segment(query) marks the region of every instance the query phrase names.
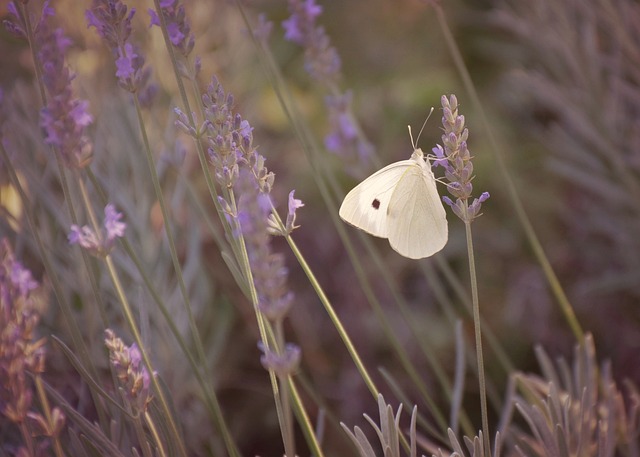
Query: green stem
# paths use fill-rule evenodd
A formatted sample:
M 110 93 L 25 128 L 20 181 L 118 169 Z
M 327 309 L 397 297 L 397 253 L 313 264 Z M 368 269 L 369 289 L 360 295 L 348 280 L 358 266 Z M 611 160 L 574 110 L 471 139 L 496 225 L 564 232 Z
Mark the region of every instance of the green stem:
M 50 406 L 43 384 L 42 380 L 39 374 L 35 374 L 34 378 L 36 389 L 44 415 L 50 431 L 53 432 L 55 424 L 54 424 Z M 53 441 L 53 446 L 56 457 L 64 457 L 65 455 L 60 442 L 58 434 L 57 433 L 51 437 Z
M 490 440 L 488 418 L 486 389 L 484 365 L 482 345 L 482 339 L 479 302 L 476 273 L 473 244 L 471 226 L 471 222 L 465 220 L 465 228 L 468 253 L 472 298 L 473 317 L 478 370 L 478 373 L 483 435 L 484 435 L 483 444 L 486 457 L 491 457 Z
M 237 239 L 239 250 L 236 254 L 246 280 L 259 331 L 260 338 L 266 352 L 271 347 L 266 329 L 267 323 L 262 313 L 259 308 L 259 300 L 253 277 L 245 242 L 244 238 L 241 234 Z M 287 412 L 283 403 L 283 394 L 278 384 L 278 380 L 274 370 L 269 368 L 268 371 L 271 383 L 277 415 L 279 421 L 282 438 L 285 449 L 286 456 L 295 456 L 295 447 L 291 447 L 291 441 L 290 437 L 293 436 L 293 430 L 288 427 L 288 423 L 286 419 Z M 228 203 L 232 206 L 232 210 L 237 214 L 237 208 L 233 190 L 230 188 Z M 284 347 L 278 347 L 277 341 L 274 341 L 277 353 L 282 353 Z
M 33 215 L 29 215 L 31 228 L 40 252 L 41 258 L 52 282 L 55 292 L 70 330 L 74 345 L 80 352 L 83 361 L 94 376 L 97 372 L 76 321 L 72 316 L 70 307 L 61 292 L 61 288 L 56 275 L 51 268 L 51 264 L 47 256 L 35 227 Z M 47 102 L 46 92 L 43 81 L 41 64 L 36 51 L 36 42 L 29 12 L 25 2 L 17 2 L 25 20 L 26 30 L 25 30 L 37 78 L 37 85 L 41 100 L 41 106 L 46 106 Z M 71 221 L 74 225 L 78 223 L 70 192 L 64 164 L 57 147 L 51 147 L 50 149 L 58 167 L 60 183 L 67 206 Z M 90 260 L 87 252 L 82 252 L 83 261 L 102 321 L 106 324 L 107 320 L 101 296 L 98 290 L 97 280 L 90 266 Z M 91 392 L 100 422 L 105 428 L 108 421 L 100 400 Z M 20 191 L 25 208 L 29 208 L 25 193 Z M 16 186 L 21 189 L 20 185 L 16 178 Z M 30 214 L 29 209 L 25 212 Z
M 142 450 L 143 457 L 153 457 L 153 454 L 151 450 L 151 446 L 145 435 L 143 424 L 140 414 L 136 413 L 133 417 L 132 421 L 138 440 L 140 446 Z M 158 445 L 158 449 L 163 449 L 159 444 Z M 156 437 L 153 433 L 154 430 L 152 430 L 152 435 L 154 435 L 154 439 Z M 145 416 L 147 414 L 145 411 Z
M 144 414 L 145 421 L 147 424 L 153 437 L 157 447 L 159 455 L 162 457 L 166 457 L 166 452 L 164 449 L 163 444 L 153 420 L 147 410 Z
M 369 390 L 376 397 L 379 391 L 368 372 L 348 334 L 328 298 L 296 244 L 290 236 L 285 237 L 291 249 L 310 282 L 343 341 L 356 366 Z
M 314 429 L 305 410 L 302 406 L 303 404 L 295 384 L 293 381 L 291 375 L 284 381 L 288 384 L 293 400 L 294 408 L 297 415 L 298 421 L 301 425 L 302 430 L 305 435 L 308 444 L 310 448 L 310 455 L 317 457 L 324 457 L 324 454 L 316 437 Z M 287 457 L 291 457 L 288 454 Z
M 184 280 L 180 263 L 175 244 L 170 214 L 165 201 L 157 173 L 155 161 L 150 147 L 145 127 L 141 109 L 138 97 L 134 96 L 133 98 L 138 118 L 139 127 L 144 146 L 145 155 L 155 194 L 162 212 L 164 227 L 169 248 L 171 258 L 187 316 L 194 344 L 199 361 L 203 369 L 206 365 L 206 359 L 199 332 L 193 315 L 191 303 Z
M 134 339 L 138 346 L 145 365 L 150 374 L 155 372 L 149 358 L 130 305 L 122 287 L 116 268 L 110 255 L 106 255 L 104 259 L 110 276 L 123 310 L 127 322 Z M 175 442 L 178 447 L 179 454 L 186 457 L 186 451 L 181 436 L 165 395 L 156 377 L 151 374 L 150 378 L 159 400 Z M 92 214 L 91 203 L 87 191 L 82 180 L 78 178 L 80 193 L 89 214 Z

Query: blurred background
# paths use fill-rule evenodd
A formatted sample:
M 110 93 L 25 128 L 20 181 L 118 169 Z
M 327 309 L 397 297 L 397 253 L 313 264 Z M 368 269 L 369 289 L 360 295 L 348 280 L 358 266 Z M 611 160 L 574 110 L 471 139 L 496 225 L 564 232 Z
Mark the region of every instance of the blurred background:
M 500 150 L 492 149 L 478 109 L 462 82 L 434 9 L 425 2 L 405 0 L 318 1 L 323 10 L 318 18 L 342 60 L 340 87 L 353 93 L 352 111 L 382 165 L 408 158 L 412 150 L 406 125 L 418 131 L 432 107 L 436 108 L 417 144 L 426 152 L 441 141 L 440 95 L 456 94 L 469 131 L 468 146 L 474 156 L 474 193 L 491 192 L 473 229 L 481 308 L 486 325 L 519 371 L 538 371 L 532 347 L 539 343 L 554 356 L 570 356 L 575 342 L 517 217 L 496 161 L 496 154 L 503 154 L 532 225 L 585 331 L 593 333 L 600 360 L 611 359 L 615 379 L 640 381 L 640 306 L 640 180 L 640 6 L 631 0 L 441 1 L 447 24 L 461 51 Z M 196 39 L 195 53 L 203 60 L 199 80 L 204 87 L 214 74 L 235 97 L 237 110 L 254 128 L 254 142 L 276 176 L 272 197 L 284 215 L 289 190 L 304 201 L 293 236 L 389 402 L 397 398 L 382 370 L 420 407 L 420 395 L 405 373 L 365 295 L 339 237 L 328 207 L 319 193 L 314 172 L 279 103 L 235 2 L 184 0 L 186 12 Z M 149 2 L 129 1 L 136 9 L 133 37 L 143 49 L 161 92 L 147 115 L 152 145 L 159 161 L 167 199 L 172 201 L 180 256 L 184 259 L 215 386 L 243 455 L 278 455 L 281 441 L 267 374 L 259 362 L 258 335 L 252 308 L 235 283 L 200 215 L 180 203 L 187 193 L 180 181 L 188 181 L 207 205 L 202 174 L 191 142 L 173 126 L 177 92 L 159 31 L 148 27 Z M 67 61 L 78 76 L 74 82 L 79 97 L 88 99 L 94 116 L 95 168 L 132 227 L 131 240 L 171 298 L 179 302 L 162 238 L 161 219 L 148 183 L 141 181 L 129 163 L 140 148 L 136 124 L 127 95 L 117 87 L 113 57 L 83 17 L 89 2 L 53 0 L 57 21 L 73 41 Z M 450 242 L 436 257 L 417 262 L 400 257 L 385 240 L 373 239 L 386 269 L 377 270 L 352 227 L 347 228 L 391 328 L 438 404 L 446 405 L 420 346 L 426 343 L 453 379 L 455 346 L 454 319 L 461 319 L 468 348 L 473 349 L 473 326 L 451 277 L 469 291 L 464 225 L 448 210 Z M 285 254 L 295 301 L 286 323 L 288 339 L 302 347 L 301 382 L 309 387 L 305 398 L 320 397 L 330 416 L 348 424 L 363 424 L 362 413 L 375 414 L 376 406 L 316 295 L 283 239 L 274 238 L 274 249 Z M 0 80 L 14 125 L 10 140 L 17 164 L 46 170 L 46 156 L 38 139 L 38 99 L 28 44 L 1 30 L 0 35 Z M 256 24 L 259 13 L 274 23 L 268 46 L 303 117 L 319 144 L 329 131 L 324 90 L 305 73 L 303 50 L 283 38 L 282 22 L 289 16 L 286 1 L 243 1 L 250 22 Z M 204 452 L 210 431 L 187 367 L 176 361 L 175 348 L 152 331 L 161 327 L 150 304 L 146 311 L 157 369 L 170 387 L 194 449 Z M 347 172 L 339 157 L 326 152 L 326 162 L 345 193 L 377 167 L 364 166 L 357 177 Z M 489 344 L 484 357 L 496 398 L 502 399 L 508 377 Z M 63 390 L 77 378 L 62 354 L 51 351 L 51 382 Z M 38 201 L 51 219 L 50 246 L 63 245 L 55 202 Z M 95 313 L 87 303 L 77 306 L 89 339 L 100 330 Z M 44 334 L 66 335 L 54 305 L 46 313 Z M 330 450 L 344 449 L 346 439 L 338 428 L 328 427 L 325 439 Z M 477 407 L 477 382 L 472 369 L 468 369 L 466 391 L 470 411 Z M 397 307 L 395 295 L 381 275 L 394 284 L 404 299 L 417 335 Z M 0 172 L 3 208 L 15 213 L 5 173 Z M 26 242 L 21 244 L 26 264 L 38 275 L 42 268 Z M 2 223 L 0 235 L 16 238 L 26 228 Z M 133 275 L 129 287 L 141 304 L 149 301 Z M 39 176 L 41 188 L 56 188 L 53 171 Z M 68 265 L 68 278 L 77 273 Z

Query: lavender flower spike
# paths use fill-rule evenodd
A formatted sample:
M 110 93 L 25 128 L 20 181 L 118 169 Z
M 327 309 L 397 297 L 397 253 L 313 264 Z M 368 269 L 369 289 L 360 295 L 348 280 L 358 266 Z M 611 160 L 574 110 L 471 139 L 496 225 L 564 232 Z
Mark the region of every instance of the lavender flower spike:
M 450 182 L 447 186 L 450 194 L 457 198 L 454 202 L 450 197 L 443 197 L 443 201 L 450 206 L 455 214 L 466 223 L 470 223 L 480 215 L 481 204 L 490 197 L 489 192 L 483 192 L 479 198 L 475 198 L 470 205 L 468 201 L 473 189 L 472 181 L 473 177 L 473 165 L 471 161 L 472 157 L 467 145 L 468 131 L 464 125 L 465 121 L 464 116 L 458 114 L 458 105 L 456 96 L 452 94 L 448 100 L 446 96 L 442 96 L 441 101 L 443 112 L 442 122 L 444 127 L 442 138 L 443 146 L 437 145 L 432 150 L 436 158 L 433 166 L 441 166 L 445 171 L 445 179 Z
M 98 33 L 105 41 L 110 48 L 116 60 L 116 75 L 122 88 L 132 93 L 139 93 L 139 98 L 145 106 L 149 105 L 157 90 L 157 86 L 149 83 L 151 72 L 150 68 L 144 68 L 145 59 L 138 49 L 128 40 L 131 33 L 131 21 L 136 11 L 134 7 L 127 12 L 127 6 L 119 0 L 93 0 L 92 7 L 84 13 L 89 27 L 95 27 Z
M 305 48 L 305 70 L 315 79 L 325 84 L 333 84 L 340 77 L 341 62 L 335 48 L 331 46 L 330 41 L 323 27 L 317 26 L 315 20 L 322 13 L 322 8 L 315 4 L 315 0 L 289 0 L 289 9 L 291 16 L 281 24 L 285 30 L 285 38 Z
M 92 7 L 84 13 L 89 27 L 95 27 L 98 33 L 107 43 L 111 49 L 116 49 L 122 46 L 126 43 L 132 31 L 131 22 L 136 10 L 132 7 L 127 14 L 128 7 L 119 0 L 93 0 Z
M 170 40 L 173 46 L 186 58 L 194 48 L 195 39 L 190 29 L 190 25 L 186 19 L 186 14 L 183 6 L 179 0 L 160 0 L 160 11 L 165 21 Z M 150 25 L 161 26 L 161 21 L 157 14 L 153 9 L 149 9 L 148 11 L 151 18 Z
M 260 311 L 272 322 L 281 322 L 286 316 L 293 303 L 294 295 L 288 288 L 287 284 L 288 270 L 285 265 L 285 260 L 283 254 L 272 252 L 268 218 L 273 208 L 269 194 L 261 193 L 251 171 L 243 166 L 234 190 L 239 197 L 237 222 L 245 241 L 248 257 L 258 301 L 257 305 Z
M 30 273 L 15 257 L 7 238 L 0 242 L 0 413 L 13 423 L 21 424 L 30 419 L 37 428 L 32 432 L 49 436 L 57 436 L 64 426 L 65 416 L 58 408 L 53 408 L 51 422 L 47 421 L 41 414 L 31 410 L 33 396 L 30 375 L 37 375 L 45 371 L 45 338 L 36 339 L 37 328 L 40 320 L 39 309 L 40 300 L 35 293 L 38 285 Z M 15 455 L 27 455 L 26 450 L 22 450 Z
M 288 0 L 290 17 L 282 23 L 285 33 L 285 39 L 295 43 L 303 47 L 305 51 L 304 65 L 306 70 L 312 78 L 327 87 L 330 94 L 324 99 L 329 113 L 330 133 L 325 136 L 325 146 L 331 152 L 341 156 L 346 162 L 347 169 L 357 175 L 361 169 L 362 165 L 370 161 L 373 154 L 373 147 L 360 132 L 351 111 L 352 95 L 350 91 L 340 93 L 337 84 L 341 74 L 341 60 L 335 48 L 331 45 L 330 40 L 323 27 L 317 25 L 316 20 L 322 11 L 322 7 L 316 4 L 314 0 Z
M 39 48 L 38 57 L 42 64 L 43 76 L 43 82 L 48 92 L 47 105 L 41 110 L 41 125 L 46 133 L 45 142 L 57 148 L 61 154 L 65 165 L 71 168 L 83 168 L 91 163 L 93 152 L 93 147 L 85 132 L 85 128 L 92 123 L 93 119 L 88 110 L 88 103 L 73 96 L 71 83 L 75 76 L 66 65 L 64 55 L 71 42 L 63 33 L 62 29 L 53 29 L 47 18 L 54 14 L 46 2 L 42 18 L 36 30 L 36 44 Z

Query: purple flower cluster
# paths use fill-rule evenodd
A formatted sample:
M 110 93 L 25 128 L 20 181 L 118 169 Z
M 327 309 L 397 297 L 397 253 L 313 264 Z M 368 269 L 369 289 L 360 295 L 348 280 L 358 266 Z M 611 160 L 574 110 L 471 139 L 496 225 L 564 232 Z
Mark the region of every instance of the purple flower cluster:
M 294 190 L 289 195 L 287 220 L 284 229 L 280 228 L 272 214 L 273 206 L 269 195 L 274 181 L 274 174 L 265 167 L 265 160 L 253 144 L 253 127 L 238 113 L 234 113 L 234 95 L 225 92 L 218 80 L 214 78 L 202 98 L 206 119 L 197 130 L 190 126 L 186 115 L 177 109 L 178 119 L 175 123 L 196 139 L 204 135 L 208 143 L 208 154 L 215 178 L 226 194 L 231 189 L 237 200 L 237 206 L 220 195 L 218 199 L 230 225 L 234 237 L 243 236 L 255 287 L 258 297 L 258 308 L 271 322 L 282 322 L 293 301 L 293 295 L 287 287 L 288 272 L 284 264 L 284 256 L 271 250 L 271 234 L 287 235 L 295 228 L 296 210 L 304 205 L 302 201 L 294 198 Z
M 245 241 L 249 262 L 258 299 L 258 308 L 263 315 L 278 327 L 287 314 L 293 302 L 294 296 L 287 286 L 288 271 L 282 254 L 273 252 L 271 248 L 269 215 L 271 215 L 272 205 L 268 194 L 260 192 L 250 171 L 246 168 L 242 168 L 236 186 L 236 191 L 241 195 L 238 204 L 237 221 Z M 265 348 L 263 344 L 259 345 L 264 354 L 261 359 L 264 367 L 273 370 L 280 376 L 285 376 L 294 372 L 300 360 L 300 350 L 295 344 L 287 344 L 282 353 Z M 295 210 L 302 205 L 301 201 L 294 198 L 292 191 L 290 195 L 289 210 L 292 214 L 291 225 L 295 219 Z
M 50 22 L 54 12 L 48 1 L 44 3 L 41 17 L 35 29 L 35 44 L 42 71 L 42 81 L 48 92 L 47 102 L 41 113 L 41 125 L 45 133 L 45 142 L 59 151 L 66 166 L 73 168 L 82 168 L 90 164 L 93 153 L 93 146 L 85 132 L 86 127 L 92 123 L 93 119 L 88 110 L 88 102 L 74 97 L 71 85 L 74 76 L 65 63 L 65 53 L 71 43 L 61 29 L 54 29 Z M 11 31 L 25 38 L 27 25 L 23 15 L 12 1 L 9 5 L 9 12 L 15 21 L 6 23 Z
M 189 23 L 187 22 L 184 7 L 179 0 L 160 0 L 161 13 L 165 21 L 169 38 L 172 44 L 183 56 L 187 57 L 193 49 L 195 42 L 194 36 L 191 32 Z M 151 17 L 151 25 L 161 26 L 161 22 L 156 11 L 149 9 L 148 11 Z
M 322 7 L 315 4 L 315 0 L 289 0 L 290 17 L 282 23 L 285 30 L 285 39 L 302 46 L 305 50 L 305 68 L 312 78 L 327 86 L 332 94 L 326 97 L 325 101 L 329 114 L 330 132 L 325 138 L 325 145 L 328 150 L 343 157 L 347 162 L 347 167 L 357 170 L 371 159 L 373 152 L 373 147 L 360 133 L 351 111 L 352 96 L 351 91 L 336 95 L 338 91 L 336 84 L 340 76 L 341 62 L 338 53 L 331 45 L 324 28 L 316 25 L 316 20 L 322 11 Z
M 91 8 L 84 13 L 89 27 L 95 27 L 99 35 L 106 41 L 110 48 L 115 49 L 124 45 L 128 40 L 131 33 L 131 21 L 136 12 L 135 8 L 128 9 L 126 5 L 118 0 L 94 0 Z
M 271 248 L 271 238 L 269 228 L 269 216 L 272 210 L 271 200 L 268 194 L 259 192 L 254 179 L 248 170 L 242 168 L 241 177 L 235 187 L 239 195 L 237 220 L 246 245 L 251 269 L 256 290 L 258 294 L 258 306 L 261 312 L 271 321 L 281 321 L 287 314 L 293 301 L 293 293 L 288 290 L 287 283 L 288 270 L 285 266 L 283 254 L 274 253 Z
M 472 181 L 473 177 L 473 170 L 472 157 L 467 147 L 468 131 L 465 127 L 465 119 L 463 115 L 458 115 L 458 104 L 456 96 L 452 94 L 448 100 L 443 94 L 441 101 L 443 112 L 442 122 L 444 127 L 444 132 L 441 136 L 444 147 L 438 144 L 432 150 L 436 157 L 433 165 L 443 167 L 445 171 L 445 177 L 449 182 L 447 186 L 450 193 L 457 199 L 454 203 L 448 196 L 443 197 L 443 201 L 450 206 L 456 215 L 468 224 L 480 215 L 481 204 L 490 197 L 489 192 L 484 192 L 469 205 L 468 200 L 471 196 L 473 189 Z
M 238 179 L 240 167 L 248 167 L 261 193 L 269 193 L 273 184 L 274 176 L 265 166 L 265 159 L 257 151 L 253 144 L 253 130 L 248 121 L 243 119 L 240 114 L 234 112 L 234 98 L 232 94 L 227 94 L 218 80 L 214 77 L 202 98 L 206 119 L 197 132 L 190 126 L 186 115 L 176 108 L 178 119 L 175 123 L 194 138 L 205 135 L 208 143 L 208 153 L 210 161 L 213 167 L 216 180 L 223 188 L 232 189 Z
M 78 244 L 96 256 L 105 256 L 109 254 L 113 248 L 116 238 L 123 237 L 126 226 L 121 220 L 122 214 L 116 211 L 112 204 L 107 204 L 104 210 L 105 215 L 102 233 L 98 234 L 88 226 L 79 227 L 78 225 L 73 224 L 68 235 L 68 240 L 70 244 Z
M 341 155 L 351 163 L 347 163 L 348 166 L 353 166 L 360 165 L 369 161 L 373 153 L 373 148 L 370 143 L 362 139 L 352 113 L 351 107 L 352 99 L 352 94 L 350 90 L 345 93 L 337 96 L 327 96 L 325 102 L 329 112 L 329 119 L 331 131 L 325 138 L 325 146 L 330 152 Z
M 141 353 L 137 345 L 134 343 L 130 346 L 125 346 L 124 342 L 119 338 L 115 334 L 112 330 L 108 329 L 105 332 L 105 344 L 109 351 L 109 359 L 118 380 L 120 387 L 133 408 L 135 413 L 142 413 L 146 411 L 148 406 L 152 399 L 150 388 L 151 379 L 148 371 L 143 362 Z
M 340 76 L 341 62 L 336 50 L 331 46 L 330 41 L 323 27 L 316 26 L 316 18 L 322 13 L 322 7 L 315 4 L 315 0 L 288 0 L 290 17 L 282 23 L 285 30 L 285 38 L 305 48 L 305 69 L 316 80 L 326 83 L 335 83 Z
M 89 27 L 95 27 L 99 35 L 103 38 L 110 48 L 116 60 L 116 76 L 122 88 L 132 93 L 138 93 L 143 105 L 149 105 L 157 91 L 157 86 L 149 83 L 152 69 L 144 67 L 145 60 L 135 45 L 129 42 L 131 31 L 131 21 L 135 13 L 135 8 L 128 9 L 120 0 L 93 0 L 92 7 L 84 13 Z

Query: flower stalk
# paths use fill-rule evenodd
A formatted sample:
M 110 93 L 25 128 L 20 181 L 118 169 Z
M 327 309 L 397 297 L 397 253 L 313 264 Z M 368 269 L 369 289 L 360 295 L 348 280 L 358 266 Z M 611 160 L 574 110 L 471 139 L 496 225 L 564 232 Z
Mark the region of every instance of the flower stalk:
M 490 197 L 486 191 L 469 203 L 473 189 L 473 170 L 472 157 L 467 145 L 468 131 L 465 126 L 464 116 L 458 114 L 458 105 L 456 95 L 452 95 L 448 98 L 442 95 L 441 102 L 443 113 L 442 122 L 444 129 L 442 137 L 443 145 L 437 145 L 432 149 L 436 157 L 434 165 L 444 168 L 448 191 L 456 200 L 444 195 L 443 200 L 464 223 L 466 236 L 471 288 L 476 355 L 479 385 L 484 449 L 487 457 L 491 457 L 487 401 L 479 301 L 471 224 L 480 214 L 482 203 Z

